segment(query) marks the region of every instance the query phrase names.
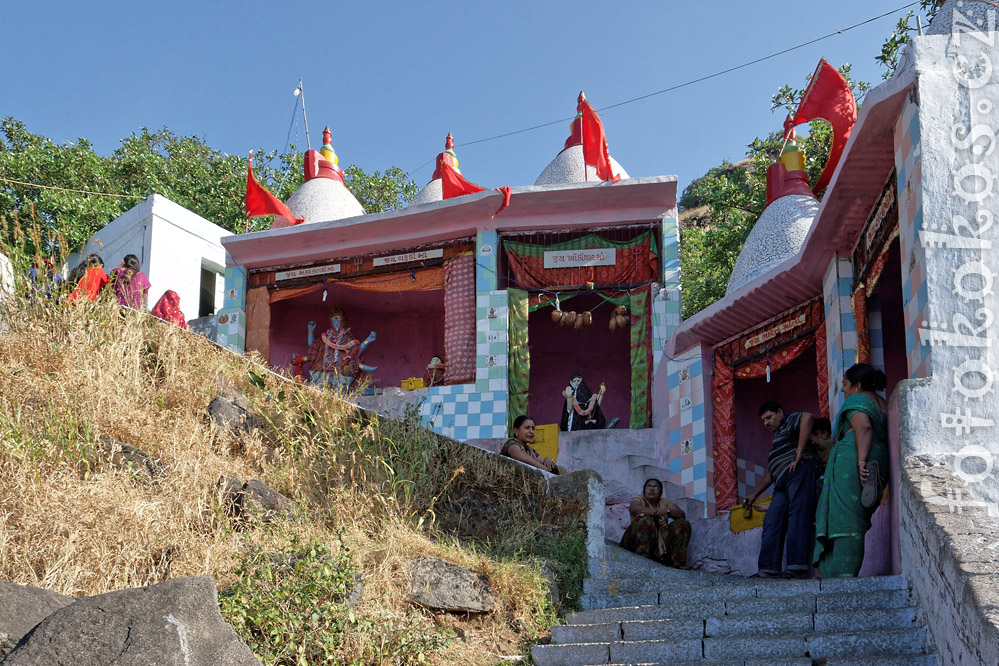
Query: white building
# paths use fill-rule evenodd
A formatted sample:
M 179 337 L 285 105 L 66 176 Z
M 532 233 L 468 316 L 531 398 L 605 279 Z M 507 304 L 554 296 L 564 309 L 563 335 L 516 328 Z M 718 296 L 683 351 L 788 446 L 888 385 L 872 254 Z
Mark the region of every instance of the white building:
M 225 251 L 221 244 L 221 238 L 231 235 L 228 231 L 160 195 L 154 194 L 124 213 L 97 232 L 70 262 L 71 268 L 89 253 L 99 254 L 104 261 L 107 273 L 116 267 L 127 253 L 136 255 L 151 284 L 147 306 L 151 308 L 167 289 L 178 292 L 182 311 L 187 320 L 214 314 L 222 305 L 224 283 Z

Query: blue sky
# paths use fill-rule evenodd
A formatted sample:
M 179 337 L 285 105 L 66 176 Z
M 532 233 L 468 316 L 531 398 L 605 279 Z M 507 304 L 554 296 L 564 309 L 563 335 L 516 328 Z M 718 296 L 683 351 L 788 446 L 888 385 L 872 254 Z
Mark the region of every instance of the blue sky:
M 475 145 L 461 144 L 573 116 L 580 88 L 598 109 L 753 60 L 901 7 L 906 0 L 842 0 L 838 3 L 629 1 L 564 3 L 534 0 L 499 3 L 439 2 L 104 2 L 0 1 L 6 29 L 0 48 L 0 116 L 14 116 L 34 131 L 61 142 L 87 138 L 99 153 L 112 153 L 122 138 L 146 126 L 202 137 L 214 148 L 243 155 L 252 147 L 282 149 L 288 136 L 299 76 L 303 79 L 311 140 L 316 148 L 324 125 L 330 125 L 341 166 L 354 163 L 371 172 L 395 165 L 411 172 L 420 187 L 432 176 L 432 159 L 442 148 L 447 131 L 453 131 L 462 170 L 469 179 L 485 187 L 529 185 L 561 148 L 568 132 L 568 122 Z M 783 119 L 770 113 L 770 96 L 785 82 L 801 87 L 822 56 L 834 64 L 852 63 L 855 78 L 880 83 L 882 72 L 873 59 L 903 11 L 790 53 L 699 84 L 601 112 L 611 153 L 632 176 L 678 175 L 681 187 L 723 159 L 740 160 L 750 139 L 778 129 Z M 306 144 L 300 114 L 291 140 Z

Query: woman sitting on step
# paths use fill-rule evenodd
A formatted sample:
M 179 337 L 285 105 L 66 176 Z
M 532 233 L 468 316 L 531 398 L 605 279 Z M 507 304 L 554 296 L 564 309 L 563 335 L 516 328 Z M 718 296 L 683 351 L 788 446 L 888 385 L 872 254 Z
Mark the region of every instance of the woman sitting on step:
M 540 456 L 531 445 L 535 436 L 535 423 L 533 419 L 525 415 L 520 415 L 514 420 L 513 427 L 514 436 L 506 440 L 499 451 L 503 455 L 554 474 L 559 474 L 559 469 L 551 458 Z
M 663 497 L 663 484 L 659 479 L 651 478 L 645 482 L 642 496 L 634 498 L 629 507 L 631 522 L 620 543 L 623 548 L 665 565 L 676 567 L 685 567 L 688 543 L 691 535 L 691 524 L 686 520 L 684 511 L 673 502 Z

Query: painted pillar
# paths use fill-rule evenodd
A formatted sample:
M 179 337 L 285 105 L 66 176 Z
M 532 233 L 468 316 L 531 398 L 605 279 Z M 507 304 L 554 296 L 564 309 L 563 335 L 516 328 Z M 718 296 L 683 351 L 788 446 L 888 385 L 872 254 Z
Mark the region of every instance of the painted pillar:
M 226 253 L 225 290 L 222 309 L 217 313 L 218 324 L 216 338 L 218 344 L 238 353 L 244 353 L 246 346 L 245 342 L 246 334 L 246 314 L 247 270 L 240 266 L 234 266 L 231 256 Z
M 664 466 L 669 470 L 668 482 L 685 487 L 685 496 L 705 502 L 709 515 L 715 515 L 715 497 L 706 490 L 713 487 L 713 463 L 709 442 L 711 411 L 711 348 L 699 345 L 677 354 L 676 358 L 667 360 L 668 452 Z
M 661 273 L 662 277 L 662 288 L 654 295 L 652 316 L 653 328 L 653 376 L 663 358 L 663 352 L 670 335 L 681 322 L 680 262 L 679 261 L 679 230 L 676 208 L 663 216 L 662 223 Z M 656 395 L 652 401 L 656 403 Z
M 923 228 L 923 204 L 922 153 L 920 142 L 919 106 L 911 97 L 905 104 L 896 125 L 894 141 L 898 196 L 900 252 L 902 271 L 902 295 L 905 320 L 905 340 L 909 378 L 929 377 L 930 345 L 921 344 L 918 329 L 927 317 L 928 296 L 926 276 L 927 265 L 925 250 L 917 240 Z
M 828 382 L 828 393 L 831 417 L 835 416 L 842 404 L 844 397 L 841 390 L 842 373 L 855 363 L 857 348 L 857 334 L 851 299 L 853 279 L 853 265 L 849 259 L 835 254 L 827 268 L 823 281 L 823 300 L 826 331 Z

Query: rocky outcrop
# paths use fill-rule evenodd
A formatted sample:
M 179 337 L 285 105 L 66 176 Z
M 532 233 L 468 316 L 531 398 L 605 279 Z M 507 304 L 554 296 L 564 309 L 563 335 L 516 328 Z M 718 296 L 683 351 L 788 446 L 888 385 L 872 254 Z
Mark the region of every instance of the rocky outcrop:
M 36 666 L 40 664 L 55 666 L 145 666 L 151 664 L 182 664 L 186 666 L 259 666 L 259 661 L 220 615 L 214 580 L 210 577 L 177 578 L 154 586 L 124 590 L 80 599 L 55 611 L 35 626 L 2 662 L 3 666 Z
M 233 382 L 224 377 L 220 376 L 215 379 L 215 384 L 218 394 L 207 407 L 208 414 L 220 429 L 231 434 L 245 434 L 258 426 L 258 418 L 252 413 L 250 404 L 246 397 Z
M 291 517 L 295 514 L 296 505 L 291 499 L 267 486 L 264 482 L 255 479 L 242 483 L 236 476 L 222 476 L 216 485 L 219 502 L 223 509 L 231 518 L 239 520 L 257 517 L 264 522 L 273 522 Z
M 6 655 L 22 637 L 53 612 L 72 603 L 74 599 L 49 590 L 0 581 L 0 660 Z
M 495 607 L 495 598 L 484 575 L 438 558 L 425 557 L 407 563 L 407 571 L 411 587 L 411 600 L 417 605 L 436 610 L 455 612 L 482 613 L 492 611 Z
M 160 460 L 134 446 L 112 439 L 101 439 L 103 452 L 109 457 L 111 465 L 116 468 L 133 472 L 151 479 L 162 474 L 164 467 Z

